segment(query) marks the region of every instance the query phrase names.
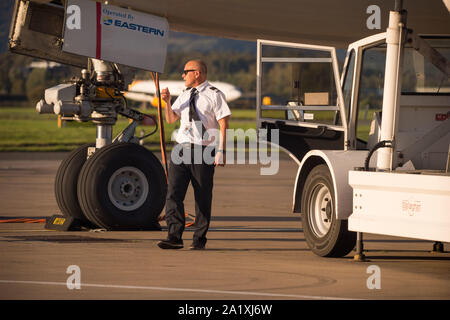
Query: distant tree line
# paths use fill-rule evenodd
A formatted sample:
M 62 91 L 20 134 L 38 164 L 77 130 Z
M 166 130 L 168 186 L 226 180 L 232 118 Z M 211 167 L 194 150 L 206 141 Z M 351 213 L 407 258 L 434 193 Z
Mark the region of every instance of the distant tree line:
M 161 76 L 161 80 L 182 80 L 181 75 L 182 71 L 187 60 L 194 59 L 202 59 L 207 63 L 208 69 L 208 78 L 212 81 L 222 81 L 234 84 L 244 92 L 254 92 L 256 87 L 255 79 L 256 75 L 256 58 L 254 54 L 249 52 L 218 52 L 212 51 L 207 53 L 201 52 L 194 52 L 190 53 L 182 52 L 169 52 L 166 60 L 165 71 Z M 71 77 L 80 75 L 80 69 L 74 67 L 66 66 L 45 69 L 43 68 L 30 68 L 30 63 L 36 59 L 25 56 L 7 52 L 0 55 L 0 96 L 26 96 L 29 101 L 34 103 L 43 97 L 45 89 L 70 79 Z M 147 71 L 141 70 L 136 73 L 136 78 L 141 79 L 150 79 L 152 75 Z
M 71 77 L 79 74 L 79 69 L 74 67 L 66 66 L 45 69 L 43 68 L 30 68 L 30 63 L 36 59 L 25 56 L 7 52 L 0 55 L 0 95 L 5 96 L 19 97 L 24 96 L 31 102 L 34 103 L 44 97 L 44 90 L 71 78 Z
M 244 92 L 251 92 L 256 90 L 256 58 L 254 54 L 246 52 L 229 52 L 211 51 L 206 53 L 204 52 L 172 52 L 168 53 L 164 72 L 161 76 L 161 79 L 172 80 L 182 80 L 181 74 L 185 64 L 188 60 L 195 59 L 201 59 L 207 64 L 208 70 L 208 79 L 212 81 L 219 81 L 228 82 L 235 85 Z M 144 71 L 140 71 L 136 76 L 141 79 L 149 79 L 150 75 Z

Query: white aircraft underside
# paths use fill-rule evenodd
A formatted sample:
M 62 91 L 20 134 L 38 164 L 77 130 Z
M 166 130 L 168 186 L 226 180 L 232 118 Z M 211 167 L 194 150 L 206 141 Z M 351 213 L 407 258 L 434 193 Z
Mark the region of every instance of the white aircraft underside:
M 395 0 L 262 0 L 143 0 L 113 0 L 107 2 L 112 5 L 121 6 L 134 10 L 152 14 L 167 18 L 171 30 L 192 33 L 246 40 L 255 40 L 261 38 L 271 40 L 288 41 L 335 46 L 344 48 L 350 43 L 367 36 L 381 32 L 386 29 L 388 23 L 389 11 L 394 9 Z M 408 27 L 421 34 L 441 34 L 450 32 L 450 0 L 403 0 L 403 6 L 408 12 Z M 380 29 L 369 30 L 366 23 L 371 13 L 365 12 L 370 5 L 377 5 L 381 10 L 381 20 Z M 35 2 L 49 2 L 49 0 L 39 0 Z

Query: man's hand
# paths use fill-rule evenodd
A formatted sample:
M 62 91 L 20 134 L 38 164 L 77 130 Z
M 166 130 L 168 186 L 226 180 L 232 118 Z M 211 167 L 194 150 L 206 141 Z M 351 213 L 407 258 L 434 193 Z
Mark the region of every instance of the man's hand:
M 218 120 L 220 131 L 220 138 L 217 152 L 216 153 L 214 162 L 215 166 L 221 166 L 221 167 L 225 166 L 226 160 L 225 150 L 226 142 L 226 131 L 229 127 L 229 121 L 230 115 L 225 117 Z
M 173 123 L 179 119 L 178 115 L 174 113 L 172 109 L 171 108 L 171 95 L 168 88 L 166 86 L 161 92 L 161 98 L 165 103 L 166 104 L 165 111 L 165 117 L 168 124 Z
M 221 167 L 225 166 L 226 162 L 226 157 L 223 151 L 217 151 L 215 157 L 214 165 L 217 166 L 221 166 Z
M 166 105 L 170 103 L 171 97 L 171 95 L 168 88 L 167 87 L 165 88 L 161 91 L 161 96 L 162 100 L 166 103 Z

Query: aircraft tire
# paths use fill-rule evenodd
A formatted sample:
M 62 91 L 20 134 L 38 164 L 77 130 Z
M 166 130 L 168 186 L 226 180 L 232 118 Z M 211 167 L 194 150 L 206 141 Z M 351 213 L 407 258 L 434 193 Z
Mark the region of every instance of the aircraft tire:
M 79 174 L 87 158 L 87 151 L 89 147 L 95 146 L 95 144 L 85 144 L 71 151 L 61 163 L 56 174 L 54 186 L 54 191 L 57 204 L 63 215 L 73 217 L 80 221 L 82 225 L 88 228 L 96 228 L 97 226 L 93 225 L 85 216 L 78 202 L 77 191 L 77 183 Z
M 334 207 L 336 199 L 334 192 L 332 176 L 327 166 L 322 164 L 313 168 L 310 172 L 307 178 L 302 192 L 301 211 L 302 224 L 305 238 L 308 245 L 313 252 L 319 256 L 326 257 L 342 257 L 348 254 L 354 247 L 356 243 L 356 233 L 348 231 L 347 220 L 337 220 Z
M 88 159 L 81 170 L 78 182 L 78 198 L 80 206 L 88 219 L 99 226 L 108 230 L 161 230 L 158 218 L 165 204 L 167 189 L 167 183 L 164 170 L 158 158 L 150 151 L 140 145 L 129 143 L 113 143 L 98 150 Z

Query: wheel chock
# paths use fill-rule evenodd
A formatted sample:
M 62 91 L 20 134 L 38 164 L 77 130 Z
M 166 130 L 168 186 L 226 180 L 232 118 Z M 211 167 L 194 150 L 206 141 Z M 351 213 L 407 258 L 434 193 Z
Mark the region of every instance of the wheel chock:
M 72 217 L 68 217 L 60 215 L 54 215 L 52 216 L 47 218 L 46 220 L 45 229 L 60 231 L 80 231 L 82 226 L 82 222 Z

